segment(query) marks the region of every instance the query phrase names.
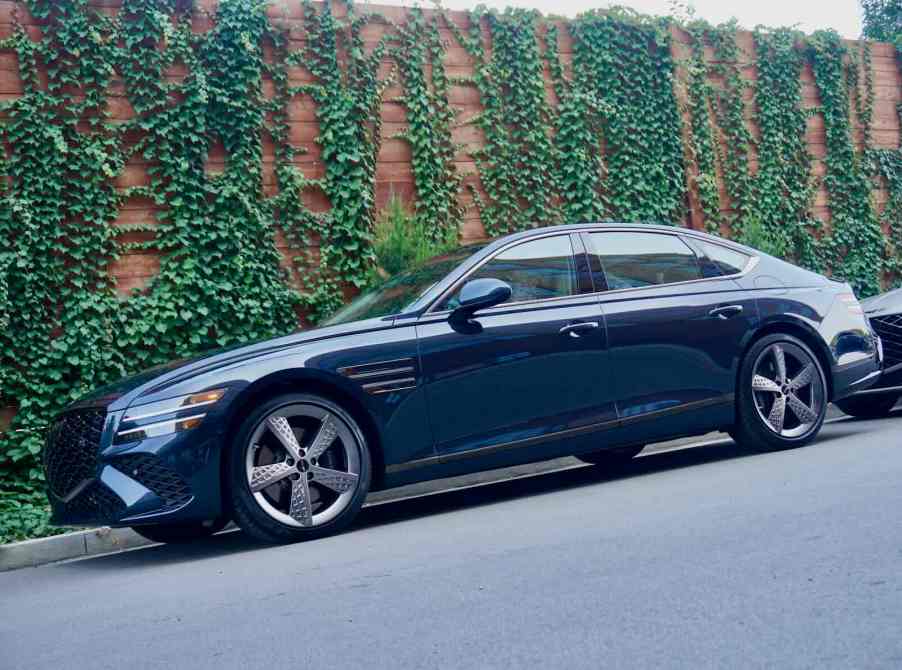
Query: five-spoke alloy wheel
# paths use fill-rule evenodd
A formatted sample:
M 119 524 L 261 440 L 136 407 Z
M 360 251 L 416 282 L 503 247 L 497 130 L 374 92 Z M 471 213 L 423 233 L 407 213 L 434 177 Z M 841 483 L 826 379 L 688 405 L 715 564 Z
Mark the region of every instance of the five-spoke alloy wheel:
M 828 402 L 827 384 L 820 363 L 812 351 L 800 340 L 790 335 L 772 334 L 759 340 L 753 344 L 742 363 L 738 393 L 737 424 L 733 432 L 735 439 L 744 446 L 759 450 L 775 450 L 801 446 L 813 440 L 822 426 Z
M 233 446 L 230 467 L 231 487 L 235 519 L 244 531 L 259 539 L 272 542 L 294 541 L 319 537 L 342 529 L 356 516 L 368 492 L 370 480 L 370 459 L 364 435 L 350 414 L 329 399 L 307 394 L 284 396 L 270 400 L 247 418 Z
M 792 342 L 776 342 L 769 345 L 759 353 L 755 365 L 752 387 L 757 411 L 768 427 L 783 437 L 797 437 L 805 435 L 817 424 L 822 408 L 826 403 L 826 393 L 816 360 L 806 351 Z

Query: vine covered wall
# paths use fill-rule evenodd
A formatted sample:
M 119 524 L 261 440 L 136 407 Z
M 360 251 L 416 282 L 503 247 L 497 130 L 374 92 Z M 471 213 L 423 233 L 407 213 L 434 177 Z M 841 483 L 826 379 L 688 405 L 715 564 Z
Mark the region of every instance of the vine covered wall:
M 588 13 L 570 21 L 549 20 L 530 10 L 453 12 L 290 0 L 0 0 L 0 538 L 37 532 L 45 517 L 38 489 L 42 427 L 54 412 L 88 389 L 151 365 L 216 347 L 281 334 L 321 318 L 374 279 L 373 225 L 392 196 L 401 197 L 432 241 L 472 240 L 538 225 L 606 219 L 670 222 L 719 232 L 816 269 L 845 277 L 864 295 L 898 282 L 902 266 L 902 158 L 897 107 L 902 101 L 899 67 L 892 44 L 847 42 L 830 31 L 805 36 L 788 29 L 741 31 L 734 25 L 684 24 L 621 10 Z

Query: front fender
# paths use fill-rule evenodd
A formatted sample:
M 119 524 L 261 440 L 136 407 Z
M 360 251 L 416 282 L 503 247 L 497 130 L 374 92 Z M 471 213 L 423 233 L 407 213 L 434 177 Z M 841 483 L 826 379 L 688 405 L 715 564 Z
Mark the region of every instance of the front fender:
M 232 417 L 267 396 L 267 389 L 277 393 L 289 388 L 298 392 L 308 388 L 333 390 L 335 395 L 354 404 L 358 413 L 363 413 L 376 432 L 384 463 L 388 465 L 433 455 L 433 441 L 428 423 L 423 389 L 420 384 L 418 351 L 414 325 L 407 324 L 305 343 L 300 346 L 265 353 L 250 360 L 239 360 L 151 390 L 133 401 L 132 406 L 220 387 L 229 387 L 227 403 L 221 408 L 225 416 Z M 393 385 L 392 369 L 404 369 L 405 383 Z M 232 422 L 224 419 L 217 427 L 217 435 L 222 439 Z

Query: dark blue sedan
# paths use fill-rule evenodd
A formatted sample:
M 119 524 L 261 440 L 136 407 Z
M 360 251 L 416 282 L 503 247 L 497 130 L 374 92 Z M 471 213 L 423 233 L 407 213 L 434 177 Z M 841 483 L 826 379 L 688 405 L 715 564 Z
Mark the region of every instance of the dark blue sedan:
M 880 373 L 880 347 L 850 287 L 720 238 L 679 228 L 645 225 L 597 224 L 537 229 L 455 251 L 391 279 L 338 312 L 322 327 L 151 370 L 96 391 L 57 416 L 49 432 L 44 462 L 55 523 L 130 526 L 155 541 L 184 541 L 216 531 L 230 518 L 252 537 L 273 543 L 317 538 L 344 528 L 354 519 L 370 490 L 567 455 L 607 467 L 625 462 L 649 443 L 716 430 L 727 430 L 740 445 L 757 450 L 785 449 L 810 443 L 821 429 L 827 405 L 868 387 Z

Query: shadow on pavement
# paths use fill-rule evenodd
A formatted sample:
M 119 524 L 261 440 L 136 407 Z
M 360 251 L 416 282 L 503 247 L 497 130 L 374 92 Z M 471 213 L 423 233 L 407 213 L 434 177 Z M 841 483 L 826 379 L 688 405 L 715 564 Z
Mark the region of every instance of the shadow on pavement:
M 767 454 L 757 454 L 741 450 L 730 438 L 716 443 L 643 455 L 616 469 L 605 469 L 591 465 L 501 481 L 421 496 L 407 500 L 388 502 L 363 509 L 350 532 L 380 525 L 402 521 L 418 517 L 560 491 L 716 462 L 748 457 L 767 457 Z M 822 434 L 811 447 L 844 438 L 861 431 L 853 428 L 843 429 L 835 425 L 830 434 Z
M 746 457 L 768 457 L 743 451 L 730 440 L 726 439 L 718 443 L 644 455 L 615 470 L 607 470 L 589 465 L 482 484 L 464 488 L 425 494 L 415 497 L 386 502 L 364 508 L 356 521 L 346 534 L 426 516 L 571 489 L 710 463 Z M 264 550 L 272 547 L 255 542 L 239 531 L 229 531 L 195 543 L 183 545 L 159 545 L 60 564 L 55 568 L 73 571 L 141 568 L 170 563 L 199 560 L 238 553 Z M 847 421 L 835 423 L 829 433 L 822 434 L 811 447 L 861 433 L 860 428 Z

